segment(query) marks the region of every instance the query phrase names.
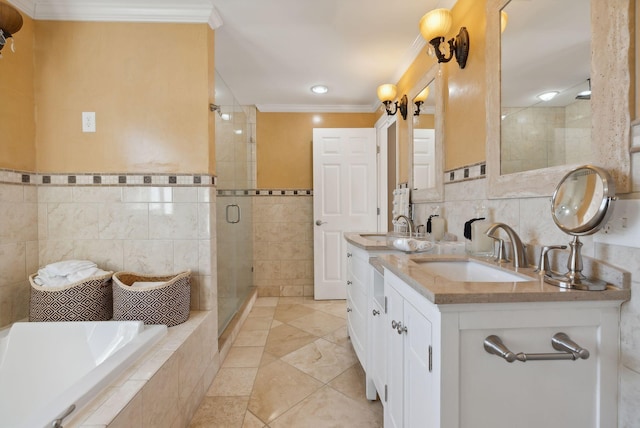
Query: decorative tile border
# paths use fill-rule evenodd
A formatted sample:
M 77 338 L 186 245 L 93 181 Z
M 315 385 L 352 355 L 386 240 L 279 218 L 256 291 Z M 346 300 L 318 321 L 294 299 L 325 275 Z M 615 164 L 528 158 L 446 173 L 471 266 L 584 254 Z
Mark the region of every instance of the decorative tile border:
M 9 184 L 47 185 L 58 186 L 216 186 L 217 182 L 216 176 L 204 174 L 102 174 L 98 173 L 92 174 L 87 173 L 77 174 L 42 174 L 4 169 L 0 169 L 0 183 Z
M 303 189 L 298 189 L 294 190 L 290 189 L 285 190 L 279 189 L 231 189 L 227 190 L 217 190 L 217 196 L 313 196 L 313 190 Z
M 449 184 L 457 182 L 479 179 L 486 178 L 486 162 L 482 162 L 480 163 L 464 166 L 460 168 L 445 171 L 444 180 L 444 184 Z

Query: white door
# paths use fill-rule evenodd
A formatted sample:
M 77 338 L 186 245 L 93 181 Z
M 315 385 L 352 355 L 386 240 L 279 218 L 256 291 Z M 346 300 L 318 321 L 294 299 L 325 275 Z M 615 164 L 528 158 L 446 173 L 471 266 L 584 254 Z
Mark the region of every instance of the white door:
M 346 299 L 346 247 L 343 237 L 343 232 L 360 231 L 377 231 L 377 210 L 376 139 L 374 128 L 318 128 L 313 130 L 313 200 L 314 222 L 314 299 Z
M 421 189 L 432 188 L 435 184 L 435 129 L 414 129 L 413 152 L 413 188 Z

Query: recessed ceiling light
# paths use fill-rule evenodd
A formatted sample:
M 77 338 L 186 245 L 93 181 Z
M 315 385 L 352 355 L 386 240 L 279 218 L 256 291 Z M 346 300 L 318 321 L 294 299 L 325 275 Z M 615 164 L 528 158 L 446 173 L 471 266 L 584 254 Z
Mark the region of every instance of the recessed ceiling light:
M 241 135 L 243 133 L 241 129 L 237 129 L 233 131 L 235 132 L 234 133 L 238 135 Z
M 222 120 L 227 121 L 231 119 L 229 118 L 231 118 L 229 113 L 222 113 L 220 116 Z
M 323 85 L 316 85 L 311 87 L 311 91 L 316 94 L 324 94 L 328 92 L 328 87 Z
M 536 97 L 543 101 L 549 101 L 555 97 L 560 92 L 556 91 L 548 91 L 550 92 L 545 92 L 538 95 Z

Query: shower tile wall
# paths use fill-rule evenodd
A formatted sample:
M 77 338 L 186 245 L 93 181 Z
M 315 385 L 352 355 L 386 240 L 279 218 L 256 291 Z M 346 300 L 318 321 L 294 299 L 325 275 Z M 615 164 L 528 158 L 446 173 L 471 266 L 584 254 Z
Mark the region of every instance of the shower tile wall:
M 303 195 L 284 196 L 266 195 L 254 196 L 254 283 L 257 287 L 258 296 L 313 296 L 313 230 L 312 223 L 313 197 L 302 191 Z

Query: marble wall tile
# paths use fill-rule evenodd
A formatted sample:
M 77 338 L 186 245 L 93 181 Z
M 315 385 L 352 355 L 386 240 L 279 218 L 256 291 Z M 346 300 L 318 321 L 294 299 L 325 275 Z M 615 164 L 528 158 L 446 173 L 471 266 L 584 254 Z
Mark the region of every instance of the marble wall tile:
M 173 262 L 173 242 L 169 240 L 132 240 L 124 242 L 124 270 L 142 273 L 155 273 L 159 274 L 168 273 L 172 273 L 174 265 Z
M 26 269 L 26 244 L 23 242 L 16 243 L 4 244 L 0 245 L 0 287 L 17 284 L 18 283 L 25 280 L 27 276 Z
M 59 186 L 45 186 L 43 187 L 38 187 L 38 203 L 69 203 L 73 202 L 73 187 Z
M 0 202 L 0 239 L 0 243 L 19 242 L 37 239 L 38 222 L 37 213 L 37 205 L 33 203 L 25 203 L 21 201 L 18 203 L 4 202 Z
M 153 202 L 160 203 L 173 202 L 173 193 L 171 187 L 123 187 L 123 202 Z
M 149 239 L 149 211 L 148 204 L 144 203 L 100 203 L 98 211 L 99 233 L 100 239 Z
M 0 186 L 0 203 L 6 202 L 13 203 L 20 203 L 25 201 L 25 186 L 20 185 L 6 184 L 2 183 Z
M 198 240 L 198 264 L 197 271 L 202 275 L 213 275 L 212 264 L 211 245 L 211 241 L 207 240 Z
M 197 203 L 198 213 L 198 228 L 197 232 L 198 238 L 203 239 L 209 239 L 211 235 L 211 218 L 210 203 Z
M 198 249 L 200 244 L 198 240 L 176 240 L 173 244 L 173 270 L 177 272 L 180 271 L 191 270 L 193 276 L 201 274 L 198 263 L 199 259 Z
M 621 378 L 620 382 L 618 407 L 619 411 L 618 427 L 623 428 L 630 428 L 637 427 L 640 420 L 640 406 L 638 406 L 638 397 L 640 397 L 640 373 L 623 367 L 621 371 Z
M 149 239 L 198 239 L 198 205 L 190 203 L 149 203 Z
M 74 242 L 74 248 L 73 257 L 76 259 L 84 259 L 94 261 L 101 269 L 115 272 L 124 270 L 124 240 L 113 240 L 101 239 L 99 240 L 78 240 Z
M 96 204 L 90 204 L 68 203 L 63 204 L 57 203 L 48 204 L 47 215 L 47 233 L 48 239 L 95 239 L 99 238 L 98 208 Z
M 47 240 L 39 240 L 39 266 L 44 266 L 47 264 L 57 262 L 63 260 L 74 259 L 75 257 L 74 253 L 75 245 L 75 241 L 71 239 L 61 239 L 57 240 L 49 239 Z
M 87 187 L 72 187 L 73 200 L 74 202 L 83 203 L 107 203 L 122 202 L 123 199 L 121 187 L 106 187 L 102 186 L 96 187 L 91 186 Z
M 194 203 L 199 201 L 198 197 L 199 189 L 192 187 L 175 187 L 171 189 L 173 193 L 172 201 L 176 203 Z

